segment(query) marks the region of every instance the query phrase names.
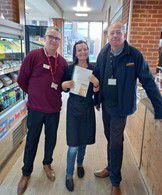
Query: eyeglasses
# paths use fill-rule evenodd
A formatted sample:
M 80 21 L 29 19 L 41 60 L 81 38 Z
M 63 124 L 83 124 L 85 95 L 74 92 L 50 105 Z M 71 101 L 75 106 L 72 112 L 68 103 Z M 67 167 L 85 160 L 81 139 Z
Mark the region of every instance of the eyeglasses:
M 54 40 L 58 42 L 61 40 L 59 37 L 55 37 L 51 35 L 46 35 L 49 39 Z

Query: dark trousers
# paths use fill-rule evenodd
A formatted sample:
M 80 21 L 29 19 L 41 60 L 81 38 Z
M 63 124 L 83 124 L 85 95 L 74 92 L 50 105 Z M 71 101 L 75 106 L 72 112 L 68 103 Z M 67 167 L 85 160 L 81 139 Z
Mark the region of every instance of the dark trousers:
M 121 170 L 123 155 L 123 148 L 124 134 L 123 134 L 126 123 L 126 121 L 127 117 L 123 117 L 116 115 L 113 113 L 108 109 L 105 108 L 107 107 L 103 107 L 102 118 L 103 116 L 104 131 L 107 141 L 107 156 L 108 164 L 106 168 L 109 171 L 110 175 L 110 179 L 113 186 L 119 186 L 120 182 L 122 179 L 121 174 Z
M 48 165 L 52 163 L 53 159 L 52 158 L 54 148 L 56 144 L 57 134 L 57 132 L 59 121 L 60 112 L 54 113 L 45 113 L 34 110 L 28 109 L 27 125 L 28 131 L 26 140 L 26 144 L 24 154 L 24 160 L 23 158 L 24 165 L 22 168 L 23 175 L 26 176 L 30 176 L 33 170 L 34 159 L 35 159 L 36 154 L 39 140 L 43 125 L 44 123 L 45 127 L 45 143 L 43 165 Z

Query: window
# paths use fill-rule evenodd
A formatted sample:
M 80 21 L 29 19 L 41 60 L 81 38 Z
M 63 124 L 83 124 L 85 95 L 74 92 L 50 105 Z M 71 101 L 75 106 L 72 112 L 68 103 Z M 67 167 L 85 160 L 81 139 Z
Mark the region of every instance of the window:
M 102 23 L 100 22 L 65 22 L 64 25 L 64 56 L 67 61 L 72 61 L 72 58 L 73 46 L 77 40 L 83 40 L 87 42 L 89 47 L 89 56 L 90 62 L 96 62 L 96 59 L 99 52 L 101 48 L 102 29 Z

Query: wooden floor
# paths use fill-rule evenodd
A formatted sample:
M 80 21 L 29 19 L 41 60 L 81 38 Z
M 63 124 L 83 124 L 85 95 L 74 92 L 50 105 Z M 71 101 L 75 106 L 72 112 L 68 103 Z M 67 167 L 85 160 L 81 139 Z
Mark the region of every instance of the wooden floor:
M 96 117 L 97 119 L 97 127 L 96 144 L 87 147 L 86 157 L 84 162 L 85 172 L 85 177 L 82 179 L 78 179 L 75 171 L 74 180 L 75 187 L 74 192 L 71 193 L 66 190 L 65 183 L 65 179 L 66 159 L 67 149 L 65 135 L 65 116 L 66 96 L 63 96 L 64 103 L 62 111 L 61 116 L 60 124 L 58 132 L 57 143 L 53 156 L 54 160 L 53 163 L 53 167 L 55 170 L 56 175 L 56 179 L 54 182 L 50 182 L 46 177 L 44 172 L 42 168 L 42 162 L 44 150 L 44 137 L 43 133 L 42 133 L 38 148 L 36 159 L 35 158 L 34 170 L 27 189 L 24 195 L 66 195 L 70 194 L 81 195 L 111 195 L 111 184 L 109 178 L 101 179 L 97 178 L 93 175 L 94 170 L 103 168 L 106 164 L 106 142 L 105 138 L 103 134 L 103 129 L 101 117 L 101 113 L 97 113 Z M 132 153 L 125 137 L 124 156 L 122 169 L 122 173 L 123 179 L 121 183 L 122 195 L 148 195 L 147 191 L 144 184 L 141 176 L 136 165 Z M 21 176 L 21 171 L 23 155 L 21 148 L 24 148 L 24 141 L 23 143 L 6 166 L 0 173 L 0 195 L 16 195 L 17 187 L 18 182 Z

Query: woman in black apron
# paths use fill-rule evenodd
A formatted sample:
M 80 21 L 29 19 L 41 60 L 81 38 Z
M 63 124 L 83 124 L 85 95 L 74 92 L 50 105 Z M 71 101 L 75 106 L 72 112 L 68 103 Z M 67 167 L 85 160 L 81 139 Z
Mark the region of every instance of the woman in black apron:
M 69 146 L 67 154 L 67 158 L 66 181 L 66 186 L 69 191 L 74 191 L 74 186 L 73 177 L 76 155 L 77 157 L 77 173 L 79 178 L 83 178 L 84 174 L 83 162 L 86 148 L 86 145 L 95 143 L 96 124 L 94 107 L 95 103 L 93 96 L 95 91 L 96 93 L 99 89 L 99 83 L 97 79 L 94 75 L 90 75 L 90 82 L 87 93 L 86 97 L 74 94 L 75 93 L 70 93 L 67 104 L 67 114 L 66 127 L 67 145 Z M 82 41 L 78 41 L 74 46 L 73 51 L 73 63 L 69 66 L 65 72 L 65 79 L 66 81 L 62 83 L 62 87 L 64 91 L 74 87 L 75 83 L 72 80 L 73 72 L 76 66 L 79 66 L 86 69 L 93 70 L 93 66 L 89 63 L 88 52 L 88 47 L 86 42 Z M 97 97 L 97 95 L 94 96 Z

